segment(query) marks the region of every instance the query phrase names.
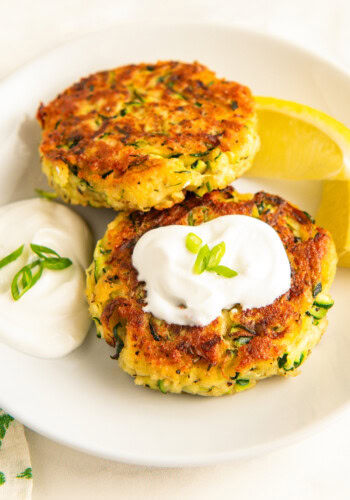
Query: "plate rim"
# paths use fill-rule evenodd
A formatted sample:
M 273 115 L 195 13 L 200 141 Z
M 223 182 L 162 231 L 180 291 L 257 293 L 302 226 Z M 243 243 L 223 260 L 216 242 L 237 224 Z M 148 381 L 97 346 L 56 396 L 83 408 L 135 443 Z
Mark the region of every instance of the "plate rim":
M 189 21 L 186 19 L 168 20 L 164 21 L 147 19 L 143 21 L 143 25 L 150 26 L 165 27 L 163 26 L 176 27 L 182 26 L 209 27 L 232 29 L 238 32 L 246 33 L 257 36 L 284 45 L 292 50 L 296 50 L 305 55 L 327 65 L 331 65 L 336 70 L 344 74 L 350 79 L 350 68 L 339 62 L 332 56 L 326 56 L 308 47 L 306 48 L 302 46 L 301 42 L 290 40 L 274 33 L 268 33 L 263 28 L 253 27 L 239 23 L 222 20 L 216 22 L 204 21 Z M 19 73 L 44 58 L 50 55 L 54 52 L 72 44 L 80 40 L 86 39 L 92 36 L 96 36 L 104 32 L 113 31 L 118 26 L 139 26 L 141 21 L 129 20 L 123 20 L 108 27 L 91 31 L 82 35 L 78 35 L 68 40 L 53 46 L 38 53 L 19 66 L 11 70 L 0 78 L 0 88 Z
M 185 455 L 178 455 L 174 461 L 173 455 L 157 454 L 153 454 L 151 459 L 144 456 L 133 453 L 124 453 L 118 454 L 117 451 L 113 453 L 106 452 L 98 447 L 85 446 L 75 441 L 58 437 L 52 432 L 42 432 L 37 425 L 27 425 L 21 418 L 17 418 L 16 412 L 11 412 L 11 408 L 4 410 L 29 429 L 57 443 L 86 454 L 113 461 L 130 465 L 135 465 L 149 467 L 149 466 L 163 468 L 200 467 L 221 464 L 261 456 L 265 453 L 269 453 L 276 450 L 296 444 L 313 436 L 320 433 L 329 424 L 334 424 L 340 419 L 346 408 L 350 406 L 350 398 L 349 402 L 342 405 L 330 414 L 323 417 L 315 423 L 311 422 L 297 431 L 290 433 L 282 438 L 277 438 L 268 442 L 237 451 L 210 453 L 210 457 L 206 455 L 200 454 L 191 455 L 190 458 Z

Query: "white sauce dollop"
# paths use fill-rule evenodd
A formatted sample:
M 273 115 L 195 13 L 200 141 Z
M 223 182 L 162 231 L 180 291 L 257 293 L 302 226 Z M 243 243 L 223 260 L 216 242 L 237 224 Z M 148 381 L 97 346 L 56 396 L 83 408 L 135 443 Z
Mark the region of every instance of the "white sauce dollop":
M 256 218 L 242 215 L 226 215 L 195 227 L 189 226 L 173 225 L 153 229 L 143 235 L 135 246 L 131 261 L 138 272 L 138 279 L 145 282 L 147 293 L 147 305 L 143 310 L 170 323 L 194 326 L 206 326 L 220 315 L 223 309 L 229 309 L 239 302 L 243 309 L 259 308 L 270 304 L 289 289 L 291 284 L 291 271 L 288 258 L 280 238 L 272 227 Z M 204 244 L 208 244 L 210 249 L 224 240 L 227 249 L 220 263 L 238 272 L 235 278 L 227 278 L 206 271 L 199 275 L 192 272 L 196 256 L 185 248 L 186 235 L 192 232 L 200 237 Z
M 41 199 L 30 199 L 0 207 L 0 260 L 25 243 L 22 255 L 15 261 L 0 269 L 0 309 L 1 313 L 0 330 L 0 340 L 17 350 L 43 358 L 54 358 L 66 355 L 82 343 L 88 330 L 90 322 L 85 296 L 85 269 L 90 263 L 92 251 L 92 240 L 90 231 L 84 221 L 70 209 L 57 203 Z M 45 269 L 39 281 L 18 300 L 14 302 L 10 290 L 13 277 L 21 268 L 38 257 L 30 249 L 30 243 L 46 246 L 58 252 L 60 256 L 70 258 L 74 264 L 63 270 L 51 270 Z

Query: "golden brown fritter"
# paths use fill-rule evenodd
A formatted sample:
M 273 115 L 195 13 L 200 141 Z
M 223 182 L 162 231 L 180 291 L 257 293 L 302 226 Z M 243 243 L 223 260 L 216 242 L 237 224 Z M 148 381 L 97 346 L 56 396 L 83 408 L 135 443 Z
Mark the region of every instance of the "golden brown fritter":
M 259 143 L 256 130 L 256 116 L 254 102 L 250 90 L 245 86 L 216 77 L 215 73 L 198 63 L 188 64 L 171 61 L 154 64 L 131 65 L 93 74 L 67 89 L 49 104 L 40 106 L 37 116 L 43 130 L 40 152 L 43 169 L 51 185 L 65 201 L 77 204 L 110 207 L 119 210 L 148 210 L 152 207 L 163 209 L 182 201 L 187 191 L 194 191 L 201 195 L 213 189 L 225 187 L 249 168 Z
M 319 340 L 327 325 L 326 312 L 333 303 L 328 293 L 335 273 L 336 263 L 335 247 L 330 234 L 325 230 L 316 226 L 310 216 L 279 197 L 262 192 L 255 194 L 239 194 L 231 188 L 206 194 L 202 199 L 190 194 L 181 204 L 160 212 L 153 210 L 145 214 L 140 212 L 119 214 L 109 226 L 105 236 L 97 244 L 93 262 L 87 272 L 87 293 L 91 314 L 94 318 L 99 333 L 116 351 L 115 358 L 119 358 L 120 367 L 136 378 L 134 382 L 167 392 L 187 392 L 204 395 L 218 395 L 240 391 L 255 385 L 257 380 L 273 375 L 295 375 L 298 367 Z M 221 215 L 241 214 L 258 218 L 272 226 L 278 233 L 286 250 L 292 270 L 292 281 L 290 290 L 266 307 L 243 310 L 238 304 L 231 310 L 223 310 L 222 315 L 205 327 L 193 327 L 170 324 L 142 311 L 147 299 L 143 282 L 138 282 L 136 270 L 132 267 L 132 252 L 137 241 L 146 232 L 154 228 L 171 224 L 198 225 Z

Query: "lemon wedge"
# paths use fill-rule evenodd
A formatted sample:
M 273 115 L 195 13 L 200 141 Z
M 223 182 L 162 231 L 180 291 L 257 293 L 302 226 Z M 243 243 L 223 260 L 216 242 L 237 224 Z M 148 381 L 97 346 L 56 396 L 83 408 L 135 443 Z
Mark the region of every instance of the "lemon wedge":
M 339 260 L 338 263 L 339 266 L 350 267 L 350 181 L 332 180 L 325 180 L 323 184 L 322 198 L 318 213 L 316 217 L 317 224 L 329 230 L 333 236 L 336 246 Z
M 269 177 L 296 180 L 308 180 L 336 178 L 350 179 L 350 129 L 326 114 L 305 105 L 269 97 L 256 97 L 258 120 L 258 130 L 261 141 L 261 147 L 254 160 L 252 168 L 248 172 L 248 176 Z

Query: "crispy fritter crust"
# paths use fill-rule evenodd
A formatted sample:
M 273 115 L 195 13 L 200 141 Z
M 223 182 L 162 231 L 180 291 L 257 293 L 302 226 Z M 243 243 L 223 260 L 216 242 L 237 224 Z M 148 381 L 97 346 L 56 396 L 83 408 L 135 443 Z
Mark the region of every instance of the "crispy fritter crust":
M 316 227 L 310 216 L 279 197 L 262 192 L 255 194 L 239 194 L 230 187 L 222 191 L 216 191 L 199 198 L 190 194 L 183 203 L 163 212 L 121 214 L 110 224 L 104 237 L 97 245 L 93 262 L 87 273 L 87 294 L 91 312 L 99 332 L 110 345 L 118 349 L 120 367 L 135 377 L 135 382 L 165 391 L 179 392 L 183 391 L 205 395 L 218 395 L 240 391 L 254 385 L 257 380 L 274 374 L 293 375 L 297 373 L 297 368 L 320 338 L 326 326 L 326 317 L 316 321 L 308 312 L 312 307 L 316 290 L 322 285 L 322 293 L 327 295 L 335 273 L 336 255 L 332 238 L 326 230 Z M 224 310 L 221 316 L 206 327 L 192 327 L 169 324 L 142 311 L 146 300 L 144 284 L 139 282 L 131 260 L 133 249 L 137 241 L 145 232 L 157 227 L 173 224 L 186 225 L 197 225 L 217 217 L 231 214 L 242 214 L 259 218 L 273 227 L 278 233 L 286 250 L 292 270 L 291 289 L 268 306 L 242 311 L 238 304 L 231 311 Z
M 37 116 L 43 131 L 40 153 L 44 172 L 53 188 L 68 202 L 76 204 L 111 207 L 120 210 L 148 210 L 152 207 L 163 209 L 182 201 L 187 190 L 195 191 L 201 195 L 210 190 L 225 187 L 249 168 L 259 143 L 256 130 L 256 116 L 253 98 L 248 87 L 218 78 L 214 73 L 199 63 L 187 64 L 171 61 L 154 64 L 130 65 L 94 74 L 71 86 L 45 107 L 42 103 Z

